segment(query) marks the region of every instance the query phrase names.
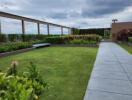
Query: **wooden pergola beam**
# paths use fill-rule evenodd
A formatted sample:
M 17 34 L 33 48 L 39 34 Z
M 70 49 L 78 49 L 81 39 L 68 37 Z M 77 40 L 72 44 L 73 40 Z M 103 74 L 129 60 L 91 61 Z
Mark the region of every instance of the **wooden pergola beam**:
M 66 28 L 70 28 L 71 30 L 71 27 L 69 27 L 57 24 L 52 23 L 39 20 L 30 18 L 17 15 L 4 12 L 0 11 L 0 16 L 3 17 L 15 19 L 20 20 L 31 22 L 43 24 L 48 24 L 54 26 Z

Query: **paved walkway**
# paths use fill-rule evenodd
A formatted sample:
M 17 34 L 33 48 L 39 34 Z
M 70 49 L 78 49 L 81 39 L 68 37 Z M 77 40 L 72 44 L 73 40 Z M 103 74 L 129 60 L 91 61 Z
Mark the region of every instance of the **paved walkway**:
M 85 100 L 132 100 L 132 55 L 131 55 L 126 51 L 116 44 L 114 43 L 108 42 L 110 43 L 102 42 L 100 45 L 100 46 L 96 60 L 89 83 L 89 85 L 88 85 L 84 99 Z

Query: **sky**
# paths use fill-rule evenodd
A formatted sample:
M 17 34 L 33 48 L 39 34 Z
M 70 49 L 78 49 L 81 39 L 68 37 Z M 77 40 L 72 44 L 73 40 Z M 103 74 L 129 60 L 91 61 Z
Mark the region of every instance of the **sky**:
M 54 23 L 68 26 L 78 28 L 97 28 L 110 27 L 113 18 L 114 19 L 118 19 L 119 22 L 130 21 L 132 21 L 132 0 L 0 0 L 0 11 L 4 11 L 10 13 L 28 17 L 34 18 Z M 18 24 L 20 22 L 15 22 L 12 26 L 11 24 L 12 28 L 14 24 Z M 10 22 L 6 20 L 8 19 L 5 20 L 8 22 Z

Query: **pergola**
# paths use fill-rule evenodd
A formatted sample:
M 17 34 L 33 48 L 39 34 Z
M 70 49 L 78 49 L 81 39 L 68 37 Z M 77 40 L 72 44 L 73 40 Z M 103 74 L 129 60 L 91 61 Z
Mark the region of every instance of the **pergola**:
M 0 12 L 0 16 L 2 17 L 14 19 L 19 20 L 21 20 L 22 32 L 22 34 L 25 34 L 25 22 L 24 24 L 25 21 L 30 22 L 36 23 L 37 25 L 38 34 L 40 34 L 40 24 L 44 24 L 47 25 L 47 34 L 49 35 L 50 34 L 50 30 L 49 26 L 51 25 L 52 26 L 60 27 L 61 29 L 61 34 L 62 36 L 64 32 L 63 28 L 67 28 L 68 30 L 69 35 L 71 32 L 72 34 L 72 28 L 70 27 L 65 26 L 57 24 L 52 23 L 39 20 L 31 18 L 21 16 L 17 15 L 4 12 Z M 0 29 L 1 31 L 1 26 Z

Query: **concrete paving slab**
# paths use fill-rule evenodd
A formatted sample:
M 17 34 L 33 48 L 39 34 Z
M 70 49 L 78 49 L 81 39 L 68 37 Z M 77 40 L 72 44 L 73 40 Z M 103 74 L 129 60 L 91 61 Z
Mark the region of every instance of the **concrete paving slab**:
M 130 95 L 125 95 L 113 93 L 100 91 L 89 90 L 88 93 L 89 94 L 84 97 L 84 100 L 132 100 L 132 96 Z
M 97 71 L 94 70 L 92 73 L 91 79 L 92 78 L 103 78 L 110 79 L 121 80 L 125 80 L 129 81 L 128 78 L 125 73 L 112 71 L 111 72 L 107 71 L 99 71 L 95 70 Z
M 91 76 L 90 81 L 89 79 L 89 84 L 86 91 L 84 98 L 84 100 L 132 100 L 132 55 L 130 54 L 118 45 L 114 43 L 110 42 L 104 42 L 100 44 L 99 49 L 94 66 Z
M 122 72 L 123 74 L 124 70 L 120 67 L 120 64 L 115 64 L 117 65 L 113 64 L 109 65 L 111 64 L 96 64 L 93 69 L 93 71 L 97 71 L 95 70 L 99 71 L 112 72 Z
M 132 95 L 132 86 L 130 82 L 125 80 L 120 80 L 110 79 L 96 78 L 92 78 L 89 83 L 89 89 L 99 90 L 104 91 L 113 92 L 117 93 L 126 94 Z

